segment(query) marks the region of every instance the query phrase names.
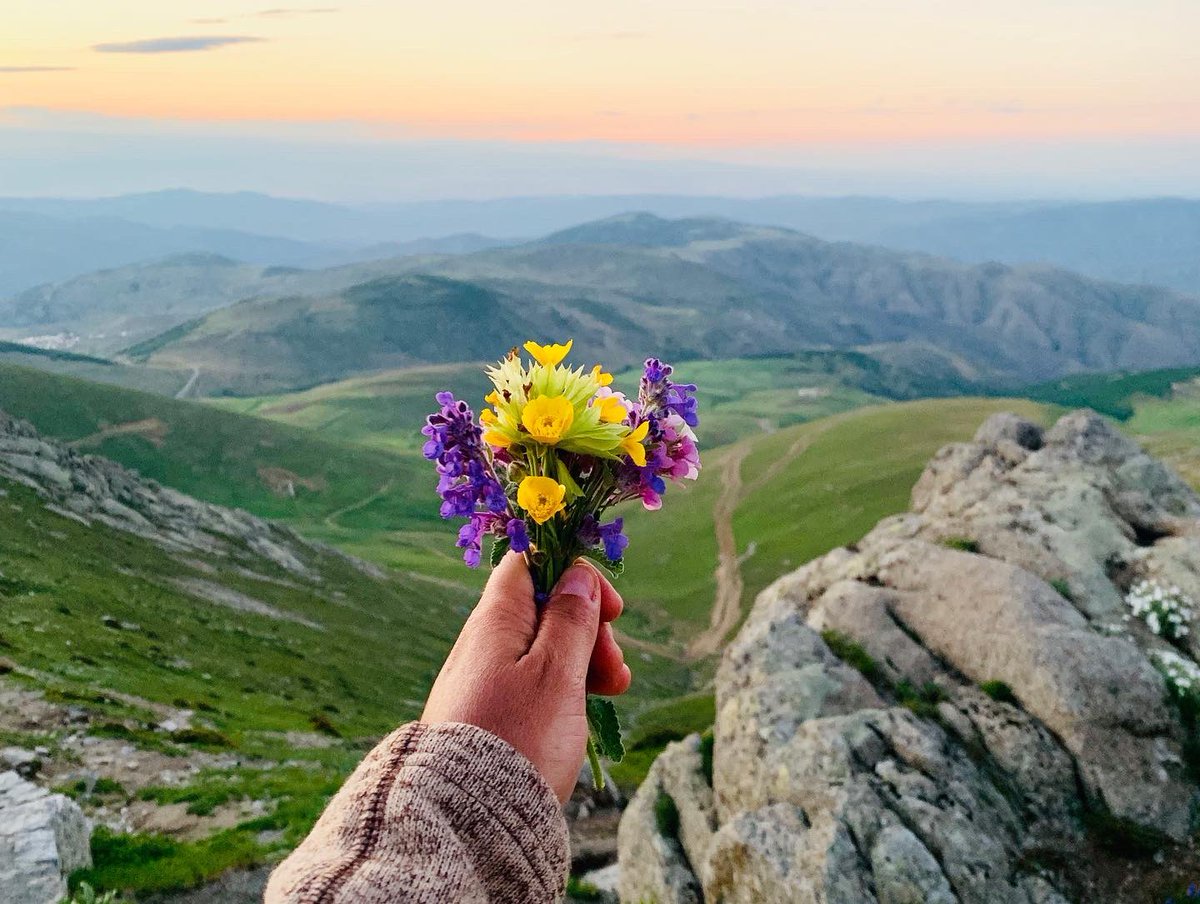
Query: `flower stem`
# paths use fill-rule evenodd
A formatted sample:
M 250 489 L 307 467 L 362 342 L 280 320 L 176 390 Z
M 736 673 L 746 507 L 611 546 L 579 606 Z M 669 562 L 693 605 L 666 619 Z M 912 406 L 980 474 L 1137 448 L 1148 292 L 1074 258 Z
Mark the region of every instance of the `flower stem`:
M 587 755 L 593 778 L 593 783 L 595 791 L 602 791 L 605 787 L 605 780 L 602 767 L 594 740 L 589 732 L 587 744 Z

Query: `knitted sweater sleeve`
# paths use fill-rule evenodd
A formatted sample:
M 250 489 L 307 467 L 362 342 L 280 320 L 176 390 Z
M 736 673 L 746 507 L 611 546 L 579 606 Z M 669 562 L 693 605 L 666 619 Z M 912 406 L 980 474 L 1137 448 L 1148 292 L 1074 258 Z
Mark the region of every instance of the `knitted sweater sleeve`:
M 558 800 L 535 767 L 510 745 L 481 728 L 459 723 L 429 724 L 411 723 L 395 731 L 371 751 L 331 801 L 308 837 L 270 876 L 264 904 L 363 904 L 447 902 L 556 902 L 562 897 L 569 860 L 566 824 Z

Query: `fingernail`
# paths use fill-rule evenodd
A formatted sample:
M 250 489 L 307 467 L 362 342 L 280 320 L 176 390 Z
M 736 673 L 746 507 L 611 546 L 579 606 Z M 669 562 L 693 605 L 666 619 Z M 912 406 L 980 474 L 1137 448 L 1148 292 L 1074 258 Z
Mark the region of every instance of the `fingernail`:
M 598 583 L 595 573 L 589 566 L 581 564 L 574 564 L 561 577 L 555 588 L 555 595 L 570 595 L 593 600 L 598 596 Z

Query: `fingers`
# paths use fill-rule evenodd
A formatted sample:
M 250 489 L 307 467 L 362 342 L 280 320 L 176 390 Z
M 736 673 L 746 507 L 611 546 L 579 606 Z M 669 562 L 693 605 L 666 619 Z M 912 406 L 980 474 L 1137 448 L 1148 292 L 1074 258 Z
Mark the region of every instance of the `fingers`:
M 600 625 L 595 645 L 593 649 L 587 675 L 587 689 L 588 693 L 612 696 L 623 694 L 629 688 L 632 678 L 631 671 L 624 661 L 623 653 L 616 641 L 610 624 L 605 623 Z
M 530 653 L 544 657 L 546 661 L 556 662 L 568 676 L 578 675 L 581 682 L 586 674 L 600 623 L 601 599 L 601 579 L 595 569 L 585 563 L 577 562 L 568 568 L 559 580 L 543 610 Z
M 464 629 L 464 634 L 481 635 L 479 639 L 491 649 L 499 651 L 515 660 L 527 652 L 537 632 L 538 615 L 532 580 L 524 556 L 509 551 L 494 569 L 481 596 Z
M 602 574 L 589 563 L 589 567 L 593 567 L 597 574 L 601 589 L 601 605 L 600 622 L 605 623 L 613 621 L 622 614 L 624 604 L 622 598 L 606 577 Z

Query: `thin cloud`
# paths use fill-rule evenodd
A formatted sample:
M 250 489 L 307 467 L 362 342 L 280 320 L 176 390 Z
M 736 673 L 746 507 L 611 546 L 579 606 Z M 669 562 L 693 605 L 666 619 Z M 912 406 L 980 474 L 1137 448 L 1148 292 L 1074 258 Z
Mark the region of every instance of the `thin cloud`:
M 259 17 L 284 17 L 317 14 L 326 14 L 339 12 L 339 8 L 325 7 L 314 7 L 312 8 L 273 8 L 260 11 L 254 14 Z
M 191 18 L 188 23 L 195 24 L 227 24 L 229 20 L 225 18 Z
M 179 36 L 123 42 L 100 43 L 92 46 L 93 51 L 104 53 L 145 54 L 171 53 L 205 51 L 233 45 L 263 42 L 264 38 L 252 36 Z
M 70 71 L 75 71 L 77 67 L 61 66 L 0 66 L 0 74 L 31 73 L 65 72 Z

